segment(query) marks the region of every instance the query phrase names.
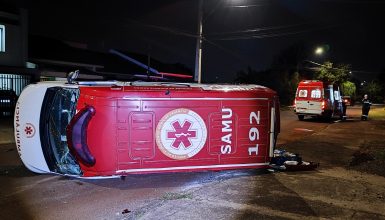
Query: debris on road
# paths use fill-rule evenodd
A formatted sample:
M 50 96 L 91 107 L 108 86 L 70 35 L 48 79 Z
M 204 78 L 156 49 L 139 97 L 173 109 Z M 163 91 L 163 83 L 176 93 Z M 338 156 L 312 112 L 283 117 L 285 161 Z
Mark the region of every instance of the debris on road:
M 274 151 L 274 157 L 271 159 L 270 166 L 274 169 L 282 171 L 300 171 L 313 170 L 319 167 L 319 163 L 303 161 L 299 154 L 294 154 L 281 149 L 277 149 L 275 150 Z
M 122 214 L 127 214 L 131 212 L 130 210 L 126 209 L 125 208 L 122 212 Z

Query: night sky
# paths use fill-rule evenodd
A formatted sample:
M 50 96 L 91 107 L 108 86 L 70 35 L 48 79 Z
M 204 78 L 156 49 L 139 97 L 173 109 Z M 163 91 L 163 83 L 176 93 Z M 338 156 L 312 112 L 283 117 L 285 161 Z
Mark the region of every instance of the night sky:
M 317 57 L 310 52 L 307 59 L 319 62 L 329 60 L 335 63 L 346 63 L 352 65 L 353 73 L 370 79 L 385 69 L 385 30 L 385 1 L 363 0 L 347 1 L 313 0 L 204 0 L 203 31 L 204 36 L 202 73 L 203 81 L 230 82 L 236 77 L 236 72 L 244 70 L 249 66 L 256 70 L 268 69 L 274 57 L 284 49 L 300 41 L 311 48 L 321 45 L 327 45 L 329 49 L 322 57 Z M 91 1 L 42 1 L 7 1 L 8 4 L 16 4 L 28 8 L 30 33 L 63 40 L 77 42 L 87 45 L 90 50 L 107 51 L 111 48 L 133 52 L 146 53 L 150 51 L 153 57 L 163 62 L 182 63 L 194 69 L 197 26 L 198 0 L 147 0 Z

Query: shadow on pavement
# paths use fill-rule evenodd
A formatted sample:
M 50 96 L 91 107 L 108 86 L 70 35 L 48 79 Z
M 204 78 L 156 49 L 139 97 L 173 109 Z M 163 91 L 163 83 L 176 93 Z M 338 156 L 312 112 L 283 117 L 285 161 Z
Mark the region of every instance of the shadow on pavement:
M 242 220 L 245 219 L 289 219 L 305 217 L 316 217 L 316 214 L 305 200 L 299 195 L 297 193 L 286 187 L 275 177 L 275 174 L 265 175 L 260 181 L 255 181 L 254 190 L 248 197 L 248 201 L 246 203 L 252 207 L 247 208 L 237 215 L 236 219 Z M 299 172 L 292 172 L 291 175 L 295 175 Z
M 0 215 L 0 219 L 4 220 L 11 219 L 9 220 L 22 219 L 33 219 L 31 212 L 26 204 L 26 201 L 30 201 L 34 198 L 25 198 L 26 195 L 21 193 L 17 193 L 20 188 L 20 181 L 22 181 L 22 178 L 27 177 L 35 176 L 37 175 L 31 172 L 20 162 L 17 154 L 16 147 L 12 144 L 0 144 L 0 181 L 1 185 L 0 196 L 0 204 L 1 210 Z

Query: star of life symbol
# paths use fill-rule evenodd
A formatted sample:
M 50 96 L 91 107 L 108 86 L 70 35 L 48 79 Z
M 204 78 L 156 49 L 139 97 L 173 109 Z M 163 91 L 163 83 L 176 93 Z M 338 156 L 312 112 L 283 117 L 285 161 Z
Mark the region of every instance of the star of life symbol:
M 205 124 L 203 120 L 197 113 L 193 111 L 188 109 L 180 108 L 181 109 L 176 109 L 169 112 L 161 118 L 157 127 L 156 132 L 156 140 L 158 147 L 162 153 L 169 157 L 173 159 L 181 160 L 190 158 L 197 154 L 203 147 L 206 142 L 207 136 L 207 129 Z
M 191 146 L 192 144 L 190 140 L 190 138 L 196 138 L 196 133 L 198 133 L 194 130 L 189 130 L 192 124 L 190 121 L 184 121 L 182 127 L 179 121 L 175 121 L 172 125 L 174 131 L 169 131 L 167 134 L 167 138 L 173 138 L 176 140 L 172 143 L 172 147 L 177 148 L 179 148 L 180 144 L 183 144 L 184 147 L 187 148 Z
M 27 138 L 32 138 L 34 136 L 35 132 L 35 127 L 30 123 L 26 123 L 24 127 L 24 132 Z

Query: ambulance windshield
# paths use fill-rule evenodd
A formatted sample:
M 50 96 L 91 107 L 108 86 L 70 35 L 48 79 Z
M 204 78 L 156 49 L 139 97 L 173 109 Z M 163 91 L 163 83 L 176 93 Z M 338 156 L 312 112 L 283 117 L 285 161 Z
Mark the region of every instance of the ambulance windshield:
M 49 89 L 48 87 L 43 103 L 40 120 L 41 141 L 44 154 L 47 163 L 51 171 L 64 174 L 80 175 L 81 173 L 80 167 L 75 158 L 70 152 L 67 143 L 66 128 L 72 118 L 76 112 L 76 106 L 79 95 L 79 90 L 75 88 L 70 88 L 54 87 Z

